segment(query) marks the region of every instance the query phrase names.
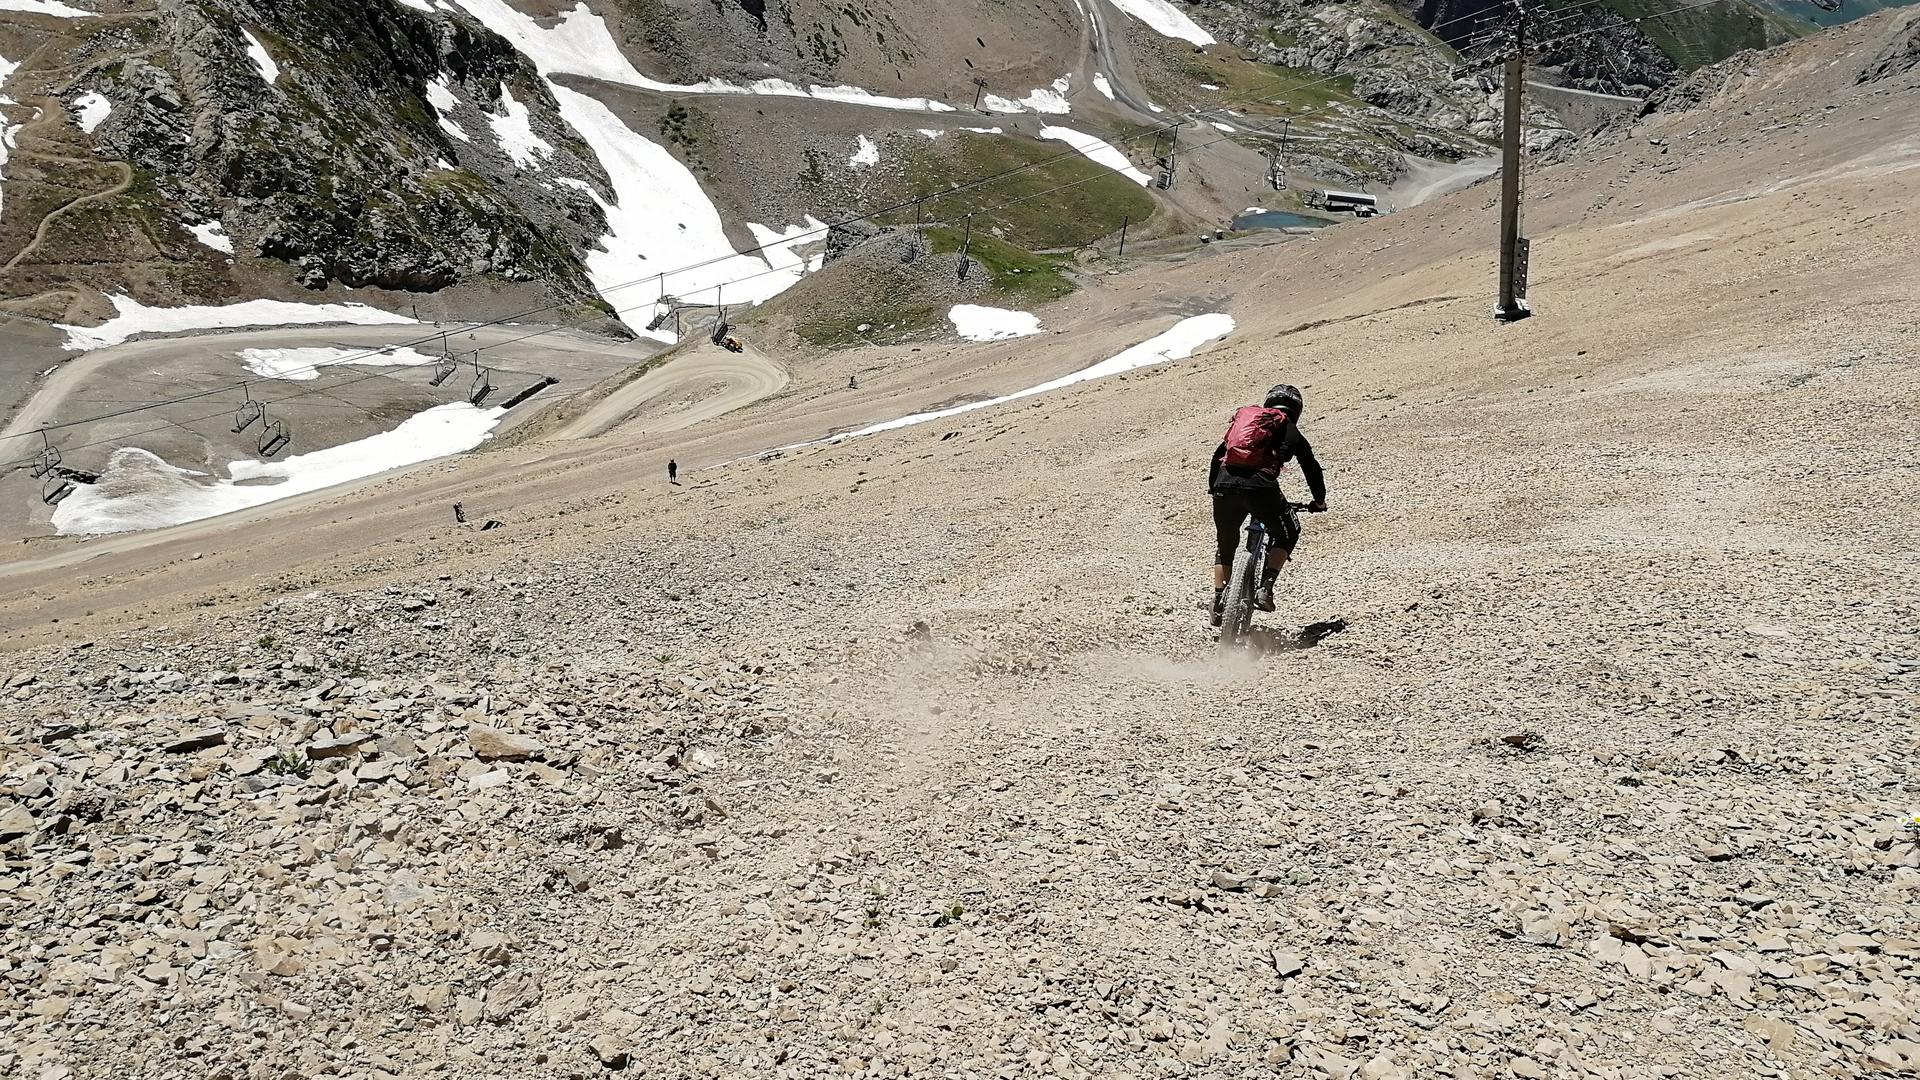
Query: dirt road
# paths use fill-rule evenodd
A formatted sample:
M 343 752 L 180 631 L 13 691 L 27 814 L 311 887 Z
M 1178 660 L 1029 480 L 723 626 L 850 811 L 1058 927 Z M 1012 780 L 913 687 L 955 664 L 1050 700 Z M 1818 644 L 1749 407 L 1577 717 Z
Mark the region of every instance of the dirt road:
M 749 344 L 736 354 L 703 341 L 596 401 L 588 410 L 553 430 L 552 439 L 584 439 L 620 429 L 634 433 L 659 433 L 679 430 L 713 419 L 782 390 L 788 383 L 788 374 Z M 716 383 L 726 384 L 724 391 L 704 396 L 689 406 L 644 419 L 632 419 L 646 404 L 674 391 L 703 388 Z

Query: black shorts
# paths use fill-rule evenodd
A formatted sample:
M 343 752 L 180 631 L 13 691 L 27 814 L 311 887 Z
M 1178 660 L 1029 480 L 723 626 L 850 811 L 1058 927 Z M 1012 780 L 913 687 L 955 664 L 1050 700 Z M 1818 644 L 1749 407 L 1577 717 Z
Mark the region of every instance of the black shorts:
M 1296 514 L 1278 488 L 1222 488 L 1213 493 L 1213 516 L 1216 529 L 1216 564 L 1229 565 L 1239 547 L 1242 526 L 1250 514 L 1268 529 L 1270 547 L 1292 554 L 1300 535 L 1300 528 Z

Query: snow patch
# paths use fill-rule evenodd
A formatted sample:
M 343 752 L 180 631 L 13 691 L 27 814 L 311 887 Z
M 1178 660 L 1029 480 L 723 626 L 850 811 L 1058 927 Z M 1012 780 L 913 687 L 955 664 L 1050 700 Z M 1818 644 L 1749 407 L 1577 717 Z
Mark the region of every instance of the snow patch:
M 199 242 L 210 248 L 231 256 L 235 250 L 232 239 L 224 233 L 223 225 L 218 219 L 197 224 L 186 226 L 187 230 L 192 233 Z
M 779 449 L 787 450 L 827 443 L 834 443 L 925 423 L 1046 393 L 1072 385 L 1188 357 L 1203 346 L 1224 337 L 1234 329 L 1232 316 L 1220 312 L 1184 318 L 1172 328 L 1110 358 L 1070 374 L 1008 395 L 934 411 L 913 414 L 867 427 Z
M 229 305 L 149 307 L 125 295 L 108 295 L 117 315 L 99 326 L 89 327 L 56 324 L 68 333 L 63 347 L 72 350 L 91 350 L 120 344 L 141 333 L 174 333 L 199 330 L 262 326 L 288 326 L 345 323 L 368 325 L 408 324 L 415 321 L 407 317 L 360 304 L 305 304 L 271 300 L 255 300 Z
M 1218 91 L 1222 89 L 1220 85 L 1208 83 L 1202 83 L 1198 85 L 1202 90 L 1214 91 Z
M 1111 100 L 1115 99 L 1115 95 L 1108 77 L 1103 73 L 1096 72 L 1092 78 L 1095 89 L 1104 96 Z
M 1031 313 L 978 305 L 962 304 L 951 307 L 948 316 L 959 337 L 971 341 L 995 341 L 1033 335 L 1042 332 L 1039 318 Z
M 399 0 L 399 2 L 405 6 L 426 13 L 433 14 L 436 10 L 424 0 Z
M 865 134 L 861 134 L 857 138 L 855 151 L 849 160 L 850 166 L 858 168 L 877 165 L 879 161 L 879 153 L 877 145 Z
M 1237 133 L 1238 129 L 1228 124 L 1216 121 L 1210 121 L 1211 126 L 1222 132 L 1229 133 Z
M 501 114 L 488 116 L 488 121 L 503 152 L 521 168 L 538 168 L 542 159 L 551 158 L 555 151 L 551 145 L 532 131 L 530 111 L 525 104 L 516 100 L 507 85 L 501 84 Z
M 72 18 L 85 18 L 98 17 L 99 13 L 74 7 L 58 0 L 0 0 L 0 10 L 10 10 Z
M 96 130 L 110 115 L 112 110 L 111 102 L 98 92 L 89 92 L 75 99 L 76 121 L 81 131 L 89 134 Z
M 671 84 L 643 76 L 622 53 L 602 18 L 582 3 L 561 15 L 556 23 L 545 27 L 501 0 L 457 0 L 458 5 L 531 59 L 543 76 L 570 74 L 666 93 L 741 94 L 804 97 L 885 108 L 946 112 L 955 110 L 950 105 L 924 98 L 887 97 L 854 86 L 802 87 L 782 79 L 767 79 L 744 87 L 712 79 L 693 84 Z
M 918 129 L 918 132 L 930 140 L 936 140 L 942 132 L 936 129 L 923 129 Z
M 280 74 L 280 69 L 259 39 L 249 30 L 243 27 L 241 31 L 248 45 L 247 51 L 250 58 L 263 79 L 270 85 L 276 84 Z
M 148 451 L 137 448 L 116 449 L 98 483 L 79 485 L 53 512 L 52 525 L 60 535 L 116 533 L 166 527 L 246 509 L 472 449 L 484 441 L 506 412 L 501 408 L 480 409 L 463 401 L 432 407 L 407 419 L 394 429 L 359 440 L 278 461 L 238 460 L 227 465 L 227 480 L 174 466 Z
M 963 129 L 968 132 L 984 134 L 1003 134 L 1003 128 L 996 126 L 994 127 L 967 127 Z
M 1114 6 L 1164 36 L 1188 41 L 1196 45 L 1209 45 L 1217 41 L 1212 35 L 1197 25 L 1184 13 L 1167 0 L 1111 0 Z
M 991 94 L 983 95 L 982 106 L 985 111 L 1000 113 L 1032 112 L 1041 114 L 1062 115 L 1070 113 L 1071 107 L 1066 97 L 1071 85 L 1071 74 L 1058 78 L 1048 87 L 1036 89 L 1023 98 L 1009 99 Z
M 429 103 L 435 111 L 439 127 L 450 136 L 462 142 L 471 142 L 471 137 L 444 114 L 455 110 L 461 102 L 452 91 L 446 77 L 443 75 L 427 83 L 427 96 Z
M 1045 126 L 1039 131 L 1043 138 L 1065 142 L 1075 150 L 1093 161 L 1125 176 L 1143 186 L 1152 184 L 1152 177 L 1134 166 L 1124 153 L 1099 138 L 1069 128 L 1058 126 Z
M 703 303 L 758 303 L 796 284 L 804 269 L 793 259 L 770 260 L 733 252 L 718 212 L 687 168 L 661 147 L 636 134 L 599 100 L 557 84 L 550 84 L 563 117 L 592 148 L 611 179 L 615 201 L 610 205 L 590 187 L 582 187 L 605 211 L 609 228 L 598 249 L 587 253 L 586 266 L 596 288 L 622 311 L 657 302 L 663 290 L 657 275 L 672 272 L 663 291 L 681 300 Z M 673 340 L 670 331 L 652 332 L 660 340 Z
M 409 347 L 399 347 L 378 352 L 366 350 L 330 347 L 305 348 L 248 348 L 240 351 L 239 358 L 248 371 L 263 377 L 289 381 L 312 381 L 318 379 L 320 368 L 348 364 L 361 367 L 397 366 L 422 367 L 436 363 L 440 358 L 421 353 Z

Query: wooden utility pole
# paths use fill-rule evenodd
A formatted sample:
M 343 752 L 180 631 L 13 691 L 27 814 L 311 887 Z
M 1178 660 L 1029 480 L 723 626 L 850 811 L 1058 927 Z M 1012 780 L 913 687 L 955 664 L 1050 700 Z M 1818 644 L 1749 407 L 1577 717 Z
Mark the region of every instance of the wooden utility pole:
M 1501 195 L 1499 295 L 1494 317 L 1501 322 L 1513 322 L 1531 315 L 1526 299 L 1528 242 L 1521 236 L 1520 220 L 1525 32 L 1525 13 L 1516 2 L 1512 41 L 1512 54 L 1506 59 L 1504 79 L 1503 154 Z
M 968 214 L 965 219 L 962 243 L 959 254 L 958 276 L 960 280 L 965 280 L 969 267 L 969 256 L 972 221 L 972 214 Z
M 1120 231 L 1118 249 L 1116 258 L 1123 257 L 1124 253 L 1128 227 L 1130 223 L 1130 216 L 1123 215 L 1123 222 Z
M 987 82 L 984 78 L 979 77 L 975 77 L 972 81 L 975 87 L 975 93 L 971 109 L 973 111 L 978 111 L 980 99 Z

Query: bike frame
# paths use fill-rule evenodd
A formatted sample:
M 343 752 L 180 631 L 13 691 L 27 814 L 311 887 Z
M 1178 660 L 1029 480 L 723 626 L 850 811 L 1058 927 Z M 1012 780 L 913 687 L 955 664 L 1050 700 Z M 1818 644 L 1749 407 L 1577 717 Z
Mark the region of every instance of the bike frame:
M 1265 526 L 1256 516 L 1248 515 L 1243 541 L 1231 567 L 1227 585 L 1228 593 L 1224 607 L 1220 640 L 1223 649 L 1236 647 L 1252 627 L 1253 597 L 1266 563 L 1270 538 Z M 1308 510 L 1308 504 L 1287 502 L 1288 509 L 1295 513 Z

